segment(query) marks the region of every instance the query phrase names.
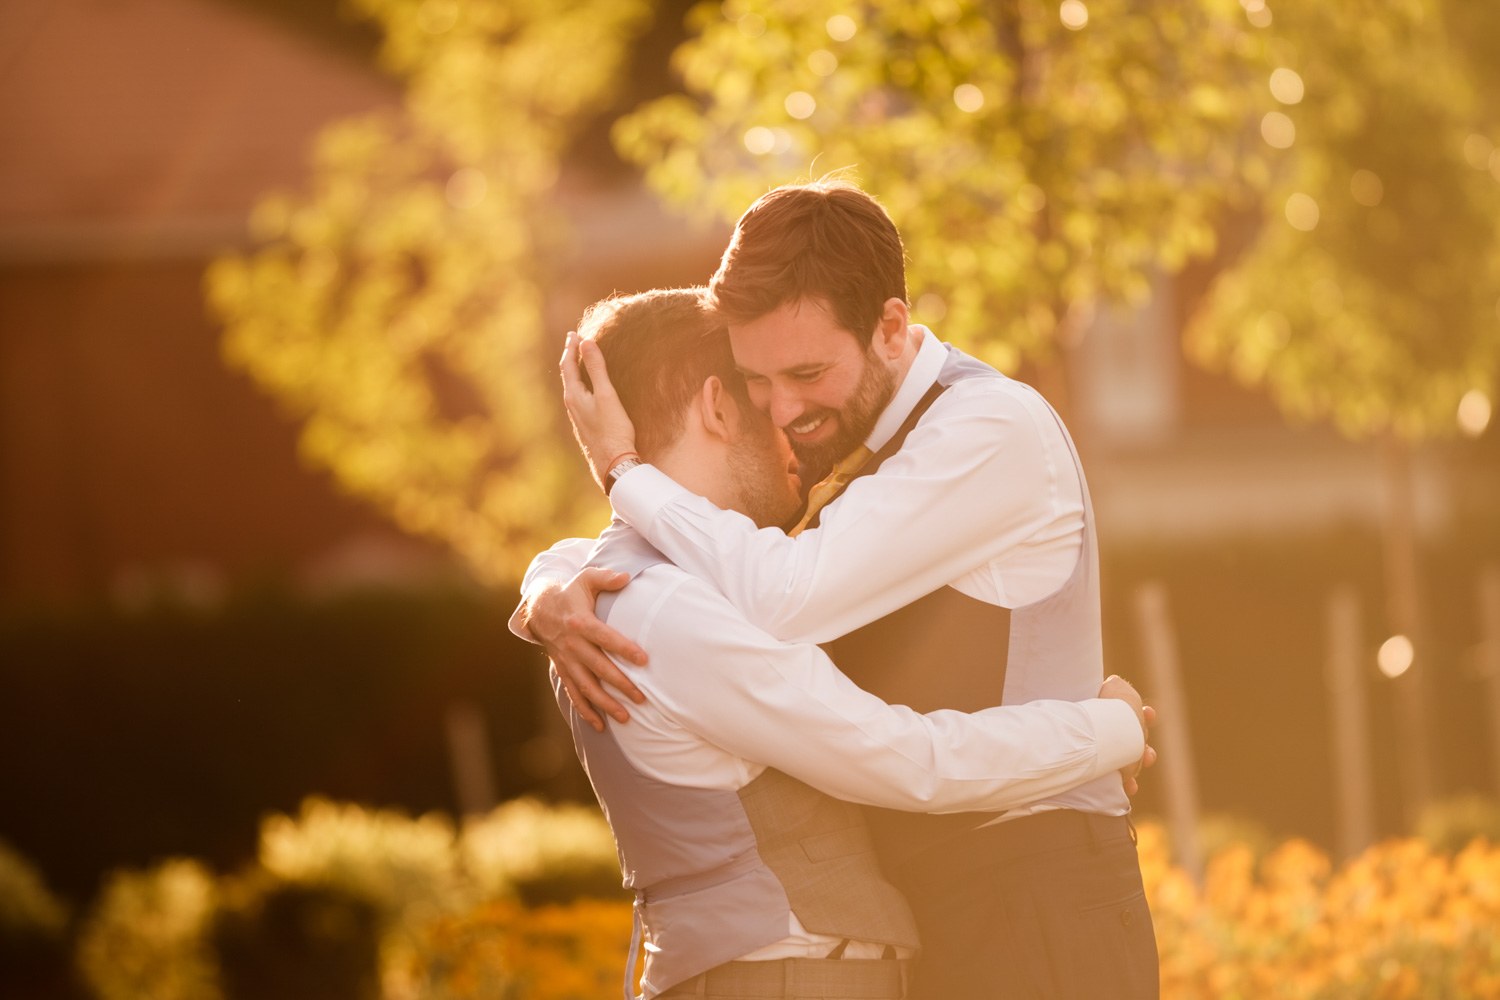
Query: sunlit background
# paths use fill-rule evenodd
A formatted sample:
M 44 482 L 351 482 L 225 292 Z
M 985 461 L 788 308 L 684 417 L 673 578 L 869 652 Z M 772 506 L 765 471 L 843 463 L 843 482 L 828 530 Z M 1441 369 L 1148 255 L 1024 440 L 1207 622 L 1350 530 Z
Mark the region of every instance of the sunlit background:
M 0 995 L 121 998 L 596 996 L 615 989 L 629 932 L 612 854 L 532 649 L 505 630 L 526 561 L 557 537 L 598 531 L 606 512 L 566 431 L 554 371 L 563 336 L 587 304 L 611 292 L 707 282 L 738 213 L 769 186 L 841 170 L 883 200 L 906 239 L 914 318 L 1042 391 L 1066 418 L 1084 455 L 1102 536 L 1107 660 L 1162 708 L 1161 761 L 1137 801 L 1168 996 L 1500 996 L 1500 676 L 1500 66 L 1500 7 L 1482 0 L 864 0 L 6 0 L 0 27 Z

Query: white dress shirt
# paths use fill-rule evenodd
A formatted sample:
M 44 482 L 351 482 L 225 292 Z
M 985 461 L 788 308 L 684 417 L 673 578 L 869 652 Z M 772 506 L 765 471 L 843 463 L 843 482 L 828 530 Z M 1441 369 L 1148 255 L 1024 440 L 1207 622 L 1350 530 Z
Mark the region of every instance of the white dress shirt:
M 610 723 L 614 737 L 633 765 L 648 776 L 682 786 L 738 790 L 770 766 L 838 798 L 867 805 L 935 813 L 1002 810 L 1074 787 L 1137 761 L 1144 751 L 1143 734 L 1132 709 L 1119 700 L 1041 701 L 966 714 L 945 710 L 922 714 L 903 706 L 891 706 L 856 686 L 816 644 L 781 642 L 750 623 L 710 584 L 668 563 L 648 567 L 622 590 L 607 614 L 607 624 L 638 643 L 651 657 L 647 667 L 615 661 L 646 696 L 645 704 L 632 705 L 628 724 Z M 744 958 L 824 957 L 839 941 L 805 931 L 793 916 L 788 939 Z M 591 542 L 570 539 L 533 563 L 527 586 L 561 559 L 581 565 Z M 855 942 L 847 957 L 879 957 L 880 946 Z
M 963 380 L 940 395 L 900 449 L 873 474 L 857 479 L 821 513 L 819 526 L 791 538 L 778 529 L 759 529 L 745 515 L 720 509 L 647 464 L 626 472 L 610 490 L 614 511 L 679 566 L 717 586 L 752 623 L 784 640 L 825 642 L 851 632 L 945 586 L 989 604 L 1015 609 L 1050 596 L 1069 579 L 1082 549 L 1084 521 L 1082 492 L 1071 451 L 1051 410 L 1036 391 L 1020 381 L 996 378 Z M 923 338 L 916 359 L 865 444 L 875 452 L 887 443 L 937 378 L 948 349 L 926 328 L 914 327 Z M 561 561 L 551 572 L 562 581 L 573 575 Z

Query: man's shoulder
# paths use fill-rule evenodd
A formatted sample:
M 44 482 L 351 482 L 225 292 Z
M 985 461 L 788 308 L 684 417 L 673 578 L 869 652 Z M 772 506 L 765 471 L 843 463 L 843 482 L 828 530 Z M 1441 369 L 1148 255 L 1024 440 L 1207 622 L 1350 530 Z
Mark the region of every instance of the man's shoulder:
M 1052 407 L 1038 391 L 1029 384 L 985 366 L 966 369 L 948 384 L 943 394 L 934 401 L 932 411 L 935 416 L 963 413 L 1025 415 L 1034 420 L 1045 417 L 1051 422 L 1057 419 Z
M 617 593 L 606 619 L 610 626 L 624 632 L 640 643 L 648 641 L 648 637 L 669 638 L 700 633 L 728 617 L 743 618 L 713 586 L 670 562 L 662 561 L 646 567 Z

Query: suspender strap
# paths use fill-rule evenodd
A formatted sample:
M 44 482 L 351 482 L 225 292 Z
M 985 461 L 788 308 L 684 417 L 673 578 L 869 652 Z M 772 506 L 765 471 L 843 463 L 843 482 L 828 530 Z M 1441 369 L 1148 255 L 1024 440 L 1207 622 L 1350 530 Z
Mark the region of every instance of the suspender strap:
M 890 439 L 849 479 L 851 483 L 858 478 L 875 473 L 885 461 L 896 453 L 904 444 L 906 439 L 921 418 L 948 387 L 936 382 L 923 396 Z M 821 510 L 809 520 L 805 530 L 819 527 Z M 829 502 L 829 503 L 849 487 L 847 482 Z

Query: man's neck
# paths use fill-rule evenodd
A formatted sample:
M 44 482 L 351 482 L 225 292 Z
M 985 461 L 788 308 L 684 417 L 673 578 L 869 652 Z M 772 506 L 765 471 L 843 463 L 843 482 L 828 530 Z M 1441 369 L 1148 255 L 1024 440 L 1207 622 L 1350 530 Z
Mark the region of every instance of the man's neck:
M 734 497 L 727 472 L 727 464 L 723 456 L 707 451 L 712 446 L 691 441 L 680 440 L 671 447 L 653 457 L 650 463 L 685 489 L 704 497 L 723 509 L 732 509 Z
M 922 331 L 913 326 L 908 326 L 907 330 L 908 334 L 905 348 L 900 356 L 895 360 L 893 367 L 895 374 L 895 385 L 898 389 L 906 378 L 919 353 L 923 339 Z

